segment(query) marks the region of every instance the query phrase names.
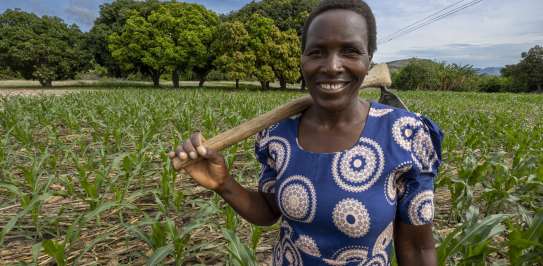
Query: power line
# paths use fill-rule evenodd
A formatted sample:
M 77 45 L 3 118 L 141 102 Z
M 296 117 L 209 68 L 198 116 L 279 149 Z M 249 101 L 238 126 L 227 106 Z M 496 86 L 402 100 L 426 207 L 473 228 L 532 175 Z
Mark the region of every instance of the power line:
M 404 35 L 411 33 L 420 29 L 428 25 L 436 22 L 447 17 L 459 12 L 463 10 L 479 3 L 484 0 L 472 0 L 469 2 L 459 5 L 467 0 L 463 0 L 454 3 L 436 12 L 403 28 L 391 34 L 384 38 L 384 41 L 379 42 L 379 44 L 387 43 Z
M 383 39 L 386 39 L 387 40 L 398 34 L 399 34 L 407 30 L 412 27 L 414 27 L 418 24 L 424 21 L 431 19 L 435 16 L 440 14 L 440 13 L 457 5 L 463 2 L 468 1 L 466 0 L 463 0 L 456 2 L 442 9 L 431 14 L 426 17 L 415 22 L 391 34 L 390 34 Z

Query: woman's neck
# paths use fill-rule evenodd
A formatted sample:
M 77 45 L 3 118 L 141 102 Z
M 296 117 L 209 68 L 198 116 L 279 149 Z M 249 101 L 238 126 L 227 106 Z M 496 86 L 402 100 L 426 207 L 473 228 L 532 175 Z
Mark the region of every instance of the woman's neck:
M 347 124 L 358 123 L 362 122 L 365 116 L 364 112 L 369 108 L 369 103 L 365 101 L 360 100 L 356 98 L 348 105 L 344 108 L 340 110 L 327 110 L 314 104 L 305 112 L 306 119 L 308 119 L 312 122 L 326 128 L 333 128 Z

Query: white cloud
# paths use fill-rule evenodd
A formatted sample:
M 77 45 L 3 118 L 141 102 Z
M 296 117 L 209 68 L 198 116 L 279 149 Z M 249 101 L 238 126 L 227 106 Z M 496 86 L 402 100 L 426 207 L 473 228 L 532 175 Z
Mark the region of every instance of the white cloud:
M 543 44 L 543 19 L 540 14 L 543 9 L 543 1 L 539 0 L 498 1 L 494 0 L 485 0 L 480 3 L 435 23 L 427 26 L 418 31 L 403 36 L 380 46 L 375 58 L 376 61 L 388 61 L 418 56 L 422 56 L 440 61 L 475 64 L 477 66 L 492 66 L 516 63 L 520 57 L 520 53 L 537 44 Z M 386 36 L 457 1 L 447 0 L 431 1 L 413 0 L 391 1 L 374 0 L 369 3 L 374 8 L 378 23 L 378 38 Z M 460 48 L 455 44 L 466 44 L 471 45 Z

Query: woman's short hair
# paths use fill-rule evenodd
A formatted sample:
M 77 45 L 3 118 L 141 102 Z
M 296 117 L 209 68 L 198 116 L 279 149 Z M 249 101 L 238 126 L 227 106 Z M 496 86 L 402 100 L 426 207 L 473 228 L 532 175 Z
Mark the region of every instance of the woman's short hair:
M 367 24 L 368 42 L 368 52 L 371 57 L 377 49 L 376 40 L 376 25 L 375 18 L 371 9 L 364 1 L 360 0 L 323 0 L 317 7 L 313 9 L 309 16 L 306 20 L 302 32 L 302 51 L 305 50 L 307 36 L 307 32 L 311 23 L 317 16 L 326 11 L 334 9 L 341 9 L 350 10 L 355 12 L 362 16 L 365 20 Z

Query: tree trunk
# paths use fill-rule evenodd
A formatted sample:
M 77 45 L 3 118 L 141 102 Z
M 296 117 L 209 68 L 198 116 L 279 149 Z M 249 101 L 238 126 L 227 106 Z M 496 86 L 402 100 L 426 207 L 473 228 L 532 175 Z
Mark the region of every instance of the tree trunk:
M 176 67 L 172 72 L 172 80 L 173 86 L 174 88 L 178 88 L 180 87 L 179 84 L 179 73 L 180 71 L 178 67 Z
M 203 78 L 199 79 L 199 85 L 197 86 L 202 87 L 203 87 L 204 84 L 206 80 L 204 79 L 206 78 Z
M 153 83 L 154 87 L 159 87 L 160 85 L 160 74 L 158 73 L 153 73 L 152 76 Z
M 239 89 L 239 79 L 236 79 L 236 89 Z
M 283 78 L 279 78 L 280 85 L 281 89 L 287 89 L 287 83 L 285 79 Z
M 260 81 L 261 87 L 262 90 L 266 90 L 266 82 L 264 81 Z
M 52 80 L 44 80 L 40 79 L 39 81 L 41 86 L 44 87 L 52 87 Z
M 270 83 L 268 80 L 266 83 L 266 90 L 270 90 Z

